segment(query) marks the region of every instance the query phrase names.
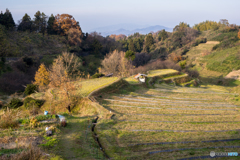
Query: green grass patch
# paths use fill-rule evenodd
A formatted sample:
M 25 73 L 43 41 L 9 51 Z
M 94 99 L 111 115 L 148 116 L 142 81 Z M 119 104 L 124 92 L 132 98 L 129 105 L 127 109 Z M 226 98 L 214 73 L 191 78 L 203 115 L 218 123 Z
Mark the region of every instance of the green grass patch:
M 139 84 L 139 81 L 138 80 L 133 77 L 135 76 L 131 76 L 127 78 L 124 78 L 125 82 L 126 81 L 130 84 Z
M 23 149 L 20 149 L 17 148 L 13 149 L 1 149 L 0 152 L 0 156 L 4 154 L 15 154 L 19 153 L 23 151 Z

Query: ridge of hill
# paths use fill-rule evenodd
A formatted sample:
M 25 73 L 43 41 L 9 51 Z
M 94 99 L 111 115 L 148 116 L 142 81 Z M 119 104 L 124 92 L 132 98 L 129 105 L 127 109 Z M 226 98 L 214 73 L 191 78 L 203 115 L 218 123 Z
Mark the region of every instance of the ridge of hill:
M 137 33 L 143 34 L 147 34 L 151 32 L 156 32 L 164 29 L 169 32 L 172 32 L 172 28 L 164 27 L 166 26 L 154 25 L 156 26 L 151 26 L 143 28 L 130 29 L 122 28 L 112 30 L 108 28 L 110 27 L 106 27 L 106 30 L 102 29 L 99 30 L 99 31 L 96 29 L 97 32 L 100 32 L 102 36 L 106 36 L 114 34 L 118 35 L 121 34 L 128 35 L 126 36 L 139 32 Z

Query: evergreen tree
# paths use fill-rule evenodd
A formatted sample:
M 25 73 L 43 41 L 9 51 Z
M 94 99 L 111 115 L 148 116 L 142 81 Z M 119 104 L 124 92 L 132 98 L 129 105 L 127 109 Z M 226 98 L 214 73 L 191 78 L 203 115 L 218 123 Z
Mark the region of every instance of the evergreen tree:
M 8 29 L 13 29 L 14 26 L 15 28 L 15 23 L 12 17 L 12 16 L 11 12 L 7 9 L 6 8 L 6 12 L 3 14 L 1 20 L 2 18 L 2 23 L 1 21 L 2 25 L 3 25 Z
M 151 46 L 154 44 L 154 40 L 152 34 L 151 33 L 147 35 L 145 42 L 145 52 L 146 50 L 149 54 Z
M 144 39 L 140 38 L 136 38 L 138 39 L 134 39 L 134 41 L 135 51 L 140 53 L 142 51 L 143 47 L 143 45 Z
M 54 24 L 55 18 L 52 13 L 48 20 L 47 25 L 47 33 L 52 35 L 53 34 L 57 34 L 56 30 L 54 28 Z
M 33 22 L 34 30 L 37 32 L 42 33 L 44 34 L 46 30 L 47 22 L 47 17 L 42 11 L 42 13 L 39 11 L 37 11 L 34 16 L 35 17 Z
M 5 25 L 2 23 L 4 23 L 3 19 L 3 15 L 4 15 L 1 10 L 0 19 L 0 24 L 3 25 Z
M 162 41 L 164 41 L 167 37 L 168 35 L 166 31 L 165 30 L 164 28 L 163 30 L 158 33 L 158 39 Z
M 130 50 L 128 50 L 125 54 L 125 58 L 130 59 L 133 61 L 135 58 L 135 52 L 134 52 Z
M 94 39 L 93 44 L 92 42 L 91 47 L 94 53 L 97 54 L 101 53 L 101 51 L 103 47 L 101 43 L 96 39 Z
M 134 52 L 135 52 L 135 47 L 132 39 L 129 40 L 128 50 L 130 50 Z
M 32 29 L 32 22 L 30 17 L 26 12 L 25 14 L 21 20 L 20 19 L 20 24 L 18 26 L 18 31 L 30 31 L 31 33 Z

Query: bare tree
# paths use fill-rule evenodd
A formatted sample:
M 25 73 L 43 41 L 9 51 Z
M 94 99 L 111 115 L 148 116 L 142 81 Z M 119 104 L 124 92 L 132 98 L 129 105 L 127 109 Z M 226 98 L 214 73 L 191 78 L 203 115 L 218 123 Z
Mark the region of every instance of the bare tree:
M 106 74 L 111 73 L 112 73 L 116 76 L 122 76 L 120 77 L 128 76 L 129 74 L 129 70 L 132 66 L 130 61 L 125 58 L 125 52 L 115 50 L 111 53 L 107 54 L 102 62 L 102 67 L 103 65 L 102 72 Z
M 58 56 L 58 58 L 54 60 L 54 62 L 50 69 L 50 85 L 54 87 L 59 87 L 62 91 L 62 92 L 67 98 L 68 101 L 67 106 L 68 111 L 71 112 L 71 111 L 70 107 L 72 102 L 71 100 L 71 96 L 70 91 L 75 90 L 75 87 L 71 80 L 78 72 L 79 68 L 81 65 L 79 58 L 76 55 L 65 52 L 62 55 Z

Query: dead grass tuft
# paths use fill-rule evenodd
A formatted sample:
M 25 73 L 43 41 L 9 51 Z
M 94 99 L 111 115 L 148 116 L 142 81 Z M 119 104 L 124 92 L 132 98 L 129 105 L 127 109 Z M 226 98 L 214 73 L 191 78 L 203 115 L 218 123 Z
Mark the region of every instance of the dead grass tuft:
M 42 160 L 46 159 L 46 155 L 45 157 L 43 153 L 40 149 L 40 148 L 34 146 L 30 146 L 29 149 L 22 151 L 21 153 L 9 155 L 5 155 L 1 156 L 1 160 Z
M 18 121 L 14 118 L 16 118 L 14 113 L 11 111 L 13 110 L 11 110 L 7 108 L 7 109 L 0 118 L 1 122 L 0 120 L 0 128 L 14 128 L 18 127 Z

